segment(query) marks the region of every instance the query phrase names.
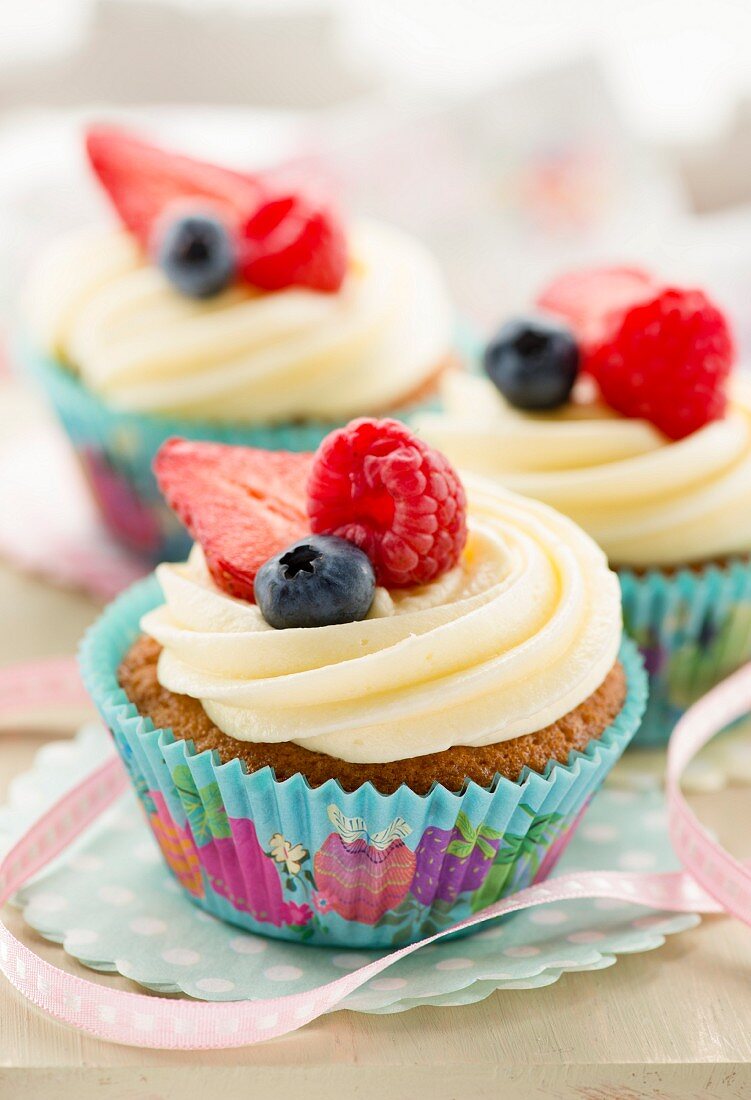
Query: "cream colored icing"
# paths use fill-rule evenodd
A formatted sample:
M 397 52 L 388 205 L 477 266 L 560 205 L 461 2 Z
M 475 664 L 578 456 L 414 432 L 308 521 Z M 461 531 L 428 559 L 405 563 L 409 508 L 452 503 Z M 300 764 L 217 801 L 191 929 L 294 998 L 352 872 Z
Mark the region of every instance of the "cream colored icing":
M 590 402 L 570 404 L 550 414 L 530 415 L 511 409 L 488 379 L 454 373 L 447 379 L 443 391 L 445 415 L 423 415 L 418 424 L 419 431 L 462 469 L 492 477 L 507 488 L 543 501 L 566 513 L 602 546 L 612 563 L 621 566 L 648 567 L 706 560 L 751 551 L 751 382 L 741 376 L 734 381 L 729 414 L 677 442 L 670 441 L 647 421 L 623 418 L 601 405 Z
M 271 422 L 302 418 L 342 418 L 397 406 L 430 378 L 450 350 L 452 316 L 446 290 L 435 261 L 419 243 L 400 231 L 371 221 L 354 226 L 350 240 L 353 260 L 339 292 L 330 295 L 297 288 L 266 294 L 237 285 L 209 300 L 199 301 L 180 295 L 124 231 L 81 231 L 56 243 L 33 272 L 27 295 L 27 311 L 31 331 L 44 349 L 78 370 L 86 384 L 115 407 L 137 411 L 169 413 L 226 421 Z
M 231 737 L 256 742 L 291 742 L 352 762 L 384 762 L 437 752 L 456 745 L 483 746 L 542 729 L 580 704 L 599 687 L 616 660 L 621 635 L 620 588 L 601 550 L 568 519 L 537 502 L 504 491 L 481 479 L 468 479 L 469 539 L 459 566 L 437 581 L 418 589 L 389 592 L 380 588 L 366 621 L 312 629 L 274 630 L 265 623 L 257 606 L 230 598 L 214 586 L 200 550 L 195 547 L 187 563 L 157 568 L 166 603 L 144 617 L 141 628 L 164 647 L 158 663 L 158 680 L 166 689 L 198 698 L 212 721 Z

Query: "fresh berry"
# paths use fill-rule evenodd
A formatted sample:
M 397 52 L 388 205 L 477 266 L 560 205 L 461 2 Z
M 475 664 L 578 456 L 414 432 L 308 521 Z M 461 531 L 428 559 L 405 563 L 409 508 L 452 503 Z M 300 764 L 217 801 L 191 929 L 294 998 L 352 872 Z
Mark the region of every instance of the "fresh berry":
M 473 891 L 481 887 L 492 865 L 501 842 L 502 833 L 483 824 L 475 829 L 465 814 L 461 811 L 452 830 L 429 827 L 422 836 L 416 850 L 416 869 L 410 892 L 423 904 L 430 906 L 437 900 L 453 903 L 461 893 Z
M 334 292 L 339 289 L 346 273 L 348 258 L 345 236 L 340 225 L 327 209 L 314 207 L 301 196 L 289 195 L 271 199 L 256 210 L 239 228 L 239 272 L 249 284 L 271 291 L 294 285 L 304 286 L 323 292 Z
M 578 335 L 582 352 L 582 369 L 595 378 L 605 402 L 624 416 L 648 419 L 669 438 L 681 439 L 723 415 L 727 405 L 726 384 L 733 362 L 733 344 L 726 318 L 701 291 L 667 287 L 646 273 L 635 269 L 605 268 L 564 275 L 548 287 L 537 301 L 541 306 L 566 318 Z
M 565 404 L 570 396 L 579 370 L 579 352 L 577 344 L 570 331 L 557 322 L 539 318 L 519 318 L 507 322 L 488 345 L 484 355 L 484 368 L 492 382 L 512 406 L 527 410 L 550 410 Z
M 563 317 L 573 329 L 580 342 L 585 348 L 601 339 L 603 328 L 613 314 L 619 315 L 636 304 L 649 299 L 660 287 L 659 281 L 642 269 L 627 267 L 607 267 L 569 272 L 553 280 L 537 298 L 537 305 L 541 310 Z
M 126 228 L 137 237 L 143 247 L 147 248 L 158 221 L 173 204 L 184 204 L 186 199 L 203 200 L 220 211 L 230 223 L 236 224 L 263 201 L 265 190 L 260 178 L 243 174 L 161 149 L 118 129 L 109 127 L 93 127 L 87 131 L 86 146 L 90 163 Z
M 362 548 L 374 565 L 377 583 L 392 588 L 426 584 L 456 566 L 467 538 L 465 493 L 459 477 L 445 457 L 414 435 L 404 424 L 396 421 L 362 418 L 328 435 L 315 454 L 308 485 L 308 511 L 313 532 L 337 535 Z
M 329 835 L 314 857 L 314 873 L 317 889 L 334 911 L 346 920 L 353 920 L 372 926 L 388 911 L 397 907 L 407 895 L 415 870 L 415 854 L 403 841 L 411 830 L 402 819 L 398 818 L 376 835 L 370 837 L 361 818 L 346 818 L 336 806 L 329 806 L 329 816 L 337 830 Z
M 326 205 L 311 194 L 291 193 L 275 174 L 249 175 L 164 151 L 117 129 L 94 127 L 87 133 L 87 150 L 92 167 L 109 196 L 123 224 L 147 249 L 158 224 L 170 209 L 178 211 L 188 202 L 214 213 L 228 227 L 238 254 L 238 275 L 243 281 L 263 290 L 272 291 L 295 285 L 322 292 L 335 292 L 341 285 L 347 270 L 346 238 L 340 221 Z
M 157 261 L 167 277 L 182 294 L 200 299 L 210 297 L 225 289 L 232 280 L 235 272 L 235 255 L 231 236 L 220 218 L 198 212 L 169 219 L 163 229 L 157 231 L 156 253 Z
M 155 458 L 154 469 L 160 488 L 168 503 L 203 550 L 209 570 L 216 584 L 229 595 L 253 602 L 256 572 L 269 558 L 310 531 L 305 509 L 305 488 L 311 465 L 311 455 L 269 451 L 209 442 L 194 442 L 177 438 L 164 443 Z
M 255 578 L 255 598 L 265 620 L 276 629 L 317 627 L 359 621 L 365 618 L 371 606 L 375 590 L 374 570 L 366 554 L 351 543 L 332 536 L 312 535 L 299 541 L 273 557 L 260 568 Z
M 648 419 L 668 437 L 675 440 L 683 438 L 724 414 L 727 405 L 726 382 L 733 365 L 733 345 L 725 317 L 700 291 L 667 288 L 649 300 L 628 310 L 611 329 L 610 335 L 591 350 L 587 358 L 587 369 L 594 377 L 605 401 L 624 416 Z

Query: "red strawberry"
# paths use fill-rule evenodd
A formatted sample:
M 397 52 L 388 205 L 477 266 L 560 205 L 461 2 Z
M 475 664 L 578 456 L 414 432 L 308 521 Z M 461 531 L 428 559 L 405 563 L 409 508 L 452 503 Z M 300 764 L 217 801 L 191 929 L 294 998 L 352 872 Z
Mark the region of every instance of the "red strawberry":
M 310 530 L 305 508 L 305 492 L 312 456 L 304 453 L 272 452 L 251 448 L 173 438 L 161 446 L 154 463 L 154 472 L 166 500 L 202 548 L 213 579 L 229 595 L 252 602 L 255 576 L 260 566 L 272 556 L 300 538 Z
M 582 345 L 586 346 L 600 338 L 603 326 L 614 313 L 619 314 L 636 304 L 649 298 L 660 286 L 659 282 L 643 269 L 624 267 L 608 267 L 569 272 L 553 280 L 538 297 L 537 304 L 542 310 L 562 316 L 569 322 Z
M 361 418 L 327 435 L 315 454 L 308 487 L 308 507 L 313 533 L 336 535 L 358 545 L 371 559 L 379 583 L 389 587 L 403 587 L 428 583 L 456 566 L 466 541 L 466 497 L 459 477 L 447 459 L 398 421 Z
M 347 269 L 347 244 L 341 223 L 331 211 L 308 195 L 281 190 L 273 175 L 249 175 L 160 149 L 114 128 L 94 127 L 87 134 L 86 145 L 91 164 L 123 223 L 146 249 L 153 242 L 156 225 L 170 207 L 186 206 L 192 200 L 215 209 L 234 236 L 238 252 L 238 274 L 244 281 L 267 292 L 298 284 L 322 292 L 334 292 L 340 288 Z
M 231 222 L 236 224 L 261 202 L 265 190 L 260 179 L 187 157 L 162 150 L 127 133 L 111 127 L 91 127 L 86 134 L 86 146 L 89 160 L 125 227 L 136 236 L 144 248 L 148 247 L 154 225 L 171 203 L 192 199 L 207 200 L 211 205 L 220 207 Z

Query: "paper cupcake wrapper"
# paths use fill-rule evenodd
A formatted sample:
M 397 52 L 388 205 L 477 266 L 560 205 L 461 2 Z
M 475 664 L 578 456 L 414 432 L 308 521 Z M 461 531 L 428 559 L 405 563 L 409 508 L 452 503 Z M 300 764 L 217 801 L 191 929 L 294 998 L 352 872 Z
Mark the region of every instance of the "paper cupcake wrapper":
M 188 896 L 206 911 L 252 932 L 302 942 L 376 948 L 406 943 L 433 933 L 512 892 L 546 877 L 563 851 L 585 807 L 637 729 L 646 701 L 646 678 L 634 645 L 625 640 L 620 654 L 628 677 L 628 697 L 620 714 L 602 736 L 564 765 L 551 762 L 544 775 L 528 772 L 517 783 L 499 776 L 488 789 L 471 783 L 459 794 L 437 785 L 425 796 L 404 787 L 387 796 L 367 784 L 348 794 L 334 779 L 315 789 L 299 774 L 280 782 L 269 768 L 248 775 L 238 759 L 222 764 L 212 751 L 196 752 L 193 745 L 141 717 L 116 682 L 117 667 L 139 633 L 139 618 L 163 599 L 153 576 L 123 593 L 88 632 L 79 655 L 84 682 L 113 736 L 169 868 Z
M 736 560 L 723 565 L 711 565 L 699 570 L 682 569 L 672 575 L 658 570 L 639 575 L 627 570 L 619 571 L 622 592 L 625 629 L 640 647 L 649 677 L 649 700 L 643 721 L 633 741 L 634 746 L 665 746 L 676 721 L 688 707 L 724 678 L 751 658 L 751 562 Z
M 311 451 L 343 421 L 305 421 L 273 425 L 230 424 L 127 412 L 111 408 L 59 362 L 23 346 L 17 357 L 31 376 L 41 383 L 73 445 L 94 498 L 108 528 L 122 544 L 154 564 L 164 560 L 180 560 L 187 556 L 191 543 L 187 533 L 163 500 L 152 472 L 152 462 L 159 447 L 168 438 L 176 435 L 198 440 L 207 440 L 272 450 Z M 438 400 L 409 406 L 392 414 L 407 422 L 414 413 L 438 408 Z

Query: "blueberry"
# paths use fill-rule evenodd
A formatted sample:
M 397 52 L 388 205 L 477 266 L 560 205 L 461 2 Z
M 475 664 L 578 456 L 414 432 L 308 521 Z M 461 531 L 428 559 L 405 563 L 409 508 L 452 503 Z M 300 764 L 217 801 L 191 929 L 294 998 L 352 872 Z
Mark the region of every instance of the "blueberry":
M 255 579 L 255 596 L 257 604 L 266 621 L 276 629 L 295 627 L 315 627 L 359 621 L 366 617 L 373 601 L 375 586 L 374 570 L 368 556 L 352 543 L 334 536 L 311 535 L 271 558 L 260 568 Z
M 493 383 L 511 405 L 524 410 L 550 410 L 565 404 L 569 398 L 579 370 L 579 349 L 571 331 L 548 318 L 519 318 L 508 321 L 486 347 L 484 358 L 484 369 Z
M 235 271 L 235 256 L 232 242 L 229 232 L 219 219 L 204 213 L 194 213 L 178 217 L 168 222 L 160 236 L 157 249 L 157 262 L 171 283 L 184 295 L 196 298 L 208 298 L 225 289 L 233 279 Z

